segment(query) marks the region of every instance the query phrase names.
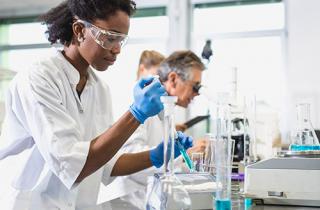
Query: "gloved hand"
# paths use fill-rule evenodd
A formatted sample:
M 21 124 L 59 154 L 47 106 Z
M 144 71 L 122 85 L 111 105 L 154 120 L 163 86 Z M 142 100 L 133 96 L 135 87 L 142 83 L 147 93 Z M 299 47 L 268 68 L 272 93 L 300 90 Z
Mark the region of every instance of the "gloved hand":
M 179 146 L 178 145 L 177 140 L 183 146 L 185 150 L 193 146 L 193 142 L 192 137 L 188 136 L 187 136 L 183 133 L 179 131 L 177 132 L 178 136 L 176 140 L 175 138 L 174 151 L 174 158 L 177 158 L 180 154 Z M 163 165 L 164 153 L 164 142 L 162 142 L 154 149 L 150 150 L 150 159 L 153 165 L 154 166 L 158 168 L 162 166 Z M 170 149 L 168 149 L 169 154 L 170 153 Z
M 152 77 L 146 77 L 148 78 L 144 78 L 140 79 L 134 88 L 134 103 L 130 106 L 129 110 L 133 115 L 140 123 L 144 123 L 145 120 L 149 117 L 153 116 L 157 114 L 163 109 L 163 105 L 159 98 L 162 96 L 167 95 L 167 94 L 164 88 L 161 84 L 158 78 Z

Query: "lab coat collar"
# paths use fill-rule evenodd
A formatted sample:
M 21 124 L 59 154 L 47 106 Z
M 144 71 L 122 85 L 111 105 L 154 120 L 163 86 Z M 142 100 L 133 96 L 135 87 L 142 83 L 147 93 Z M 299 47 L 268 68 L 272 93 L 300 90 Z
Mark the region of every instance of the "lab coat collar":
M 68 76 L 69 81 L 72 85 L 76 85 L 79 83 L 80 79 L 80 75 L 77 69 L 65 58 L 60 50 L 57 50 L 57 57 L 60 62 L 61 62 L 62 66 L 62 68 L 66 74 L 67 78 Z M 87 85 L 92 85 L 97 82 L 97 77 L 93 71 L 92 67 L 89 66 L 87 72 L 88 70 L 88 76 Z
M 98 80 L 98 78 L 93 69 L 91 66 L 89 66 L 88 71 L 88 77 L 87 84 L 90 85 L 94 85 Z

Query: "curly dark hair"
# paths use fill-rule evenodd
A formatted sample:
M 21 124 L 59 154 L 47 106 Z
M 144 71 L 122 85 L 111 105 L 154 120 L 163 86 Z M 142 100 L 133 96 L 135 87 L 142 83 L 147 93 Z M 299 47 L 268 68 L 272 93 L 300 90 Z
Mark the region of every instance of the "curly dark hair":
M 48 41 L 52 44 L 59 42 L 64 45 L 69 46 L 71 43 L 73 35 L 72 25 L 76 16 L 83 20 L 91 22 L 96 19 L 107 19 L 115 14 L 116 12 L 120 10 L 126 13 L 130 16 L 134 13 L 136 9 L 136 5 L 134 1 L 130 0 L 66 0 L 60 4 L 56 7 L 51 9 L 45 14 L 39 17 L 40 21 L 42 21 L 42 24 L 46 24 L 48 28 L 46 32 L 48 35 Z

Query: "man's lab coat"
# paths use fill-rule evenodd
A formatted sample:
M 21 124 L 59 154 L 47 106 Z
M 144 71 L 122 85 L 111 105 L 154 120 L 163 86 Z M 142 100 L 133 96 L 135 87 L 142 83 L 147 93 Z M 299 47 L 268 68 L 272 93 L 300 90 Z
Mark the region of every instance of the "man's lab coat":
M 61 52 L 57 51 L 52 56 L 33 65 L 30 70 L 18 73 L 11 83 L 6 100 L 6 114 L 1 135 L 0 146 L 0 160 L 16 154 L 16 158 L 24 156 L 14 163 L 18 171 L 12 181 L 11 186 L 0 200 L 2 210 L 50 210 L 54 209 L 71 210 L 102 210 L 101 206 L 96 206 L 100 183 L 108 184 L 112 168 L 120 153 L 115 156 L 107 164 L 85 179 L 80 183 L 75 183 L 86 161 L 91 140 L 95 138 L 112 125 L 113 121 L 110 92 L 108 86 L 101 81 L 95 74 L 92 69 L 88 69 L 89 77 L 80 99 L 75 88 L 80 78 L 78 71 L 65 59 Z

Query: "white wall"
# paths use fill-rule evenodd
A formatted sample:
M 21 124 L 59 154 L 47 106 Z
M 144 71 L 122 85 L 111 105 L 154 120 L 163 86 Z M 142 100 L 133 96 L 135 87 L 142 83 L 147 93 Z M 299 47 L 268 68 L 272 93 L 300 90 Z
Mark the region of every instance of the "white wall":
M 295 109 L 294 105 L 299 102 L 307 102 L 311 103 L 311 119 L 315 128 L 320 128 L 320 47 L 320 0 L 286 0 L 288 37 L 287 42 L 287 72 L 289 96 L 291 100 L 288 104 L 289 123 L 294 123 L 295 117 Z

